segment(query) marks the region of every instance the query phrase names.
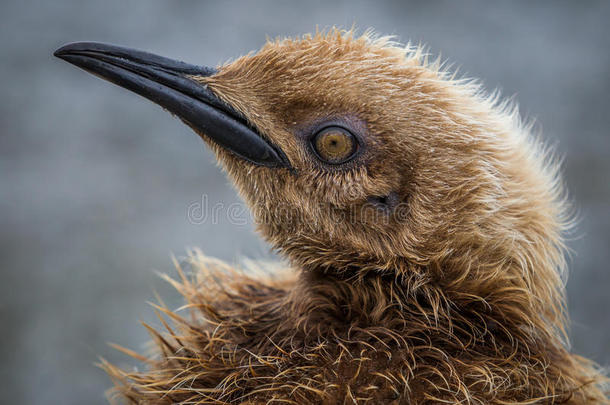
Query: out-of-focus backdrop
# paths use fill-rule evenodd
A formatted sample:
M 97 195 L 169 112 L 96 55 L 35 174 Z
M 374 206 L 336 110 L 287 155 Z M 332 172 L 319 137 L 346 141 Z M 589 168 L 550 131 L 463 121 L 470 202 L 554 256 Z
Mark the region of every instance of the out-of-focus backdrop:
M 545 137 L 565 158 L 565 178 L 582 220 L 569 245 L 573 252 L 568 287 L 574 351 L 610 366 L 610 41 L 610 1 L 571 2 L 399 1 L 230 2 L 141 0 L 137 1 L 3 0 L 0 4 L 0 296 L 0 402 L 26 404 L 102 404 L 110 381 L 94 364 L 100 355 L 120 364 L 136 364 L 105 344 L 110 341 L 138 350 L 148 338 L 138 319 L 155 323 L 153 311 L 147 304 L 156 290 L 172 308 L 181 305 L 178 296 L 157 277 L 157 271 L 172 273 L 171 254 L 183 256 L 187 247 L 201 247 L 207 254 L 234 262 L 243 257 L 270 258 L 266 245 L 254 234 L 247 215 L 225 210 L 238 199 L 201 140 L 172 116 L 146 100 L 92 76 L 52 56 L 53 50 L 67 42 L 89 40 L 122 44 L 195 63 L 216 65 L 260 47 L 267 37 L 296 35 L 331 26 L 373 28 L 382 34 L 395 34 L 399 40 L 425 43 L 469 76 L 481 78 L 488 89 L 501 88 L 505 96 L 516 96 L 524 116 L 535 118 Z M 225 208 L 215 218 L 196 215 L 201 204 L 209 209 L 220 204 Z M 193 209 L 194 220 L 188 220 L 189 205 Z

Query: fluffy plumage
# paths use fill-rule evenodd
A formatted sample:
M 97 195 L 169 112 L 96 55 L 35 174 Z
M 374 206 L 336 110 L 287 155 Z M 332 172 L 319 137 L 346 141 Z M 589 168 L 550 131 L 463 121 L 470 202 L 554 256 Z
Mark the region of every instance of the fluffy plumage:
M 264 272 L 242 271 L 193 253 L 188 272 L 179 267 L 180 279 L 171 281 L 187 300 L 186 308 L 177 313 L 158 307 L 174 323 L 163 332 L 150 329 L 157 345 L 157 353 L 149 357 L 126 351 L 147 364 L 144 371 L 127 372 L 104 362 L 104 366 L 117 383 L 116 393 L 133 403 L 248 404 L 302 403 L 409 404 L 609 404 L 602 387 L 606 379 L 593 363 L 567 351 L 563 274 L 565 268 L 562 234 L 570 222 L 555 162 L 520 122 L 516 109 L 483 94 L 476 84 L 452 77 L 418 47 L 401 47 L 387 39 L 334 30 L 300 38 L 271 41 L 259 51 L 221 67 L 214 77 L 195 77 L 242 114 L 286 154 L 294 170 L 255 167 L 208 142 L 251 210 L 261 234 L 290 263 L 286 268 Z M 343 122 L 362 134 L 366 148 L 354 161 L 332 169 L 313 160 L 302 139 L 320 122 Z

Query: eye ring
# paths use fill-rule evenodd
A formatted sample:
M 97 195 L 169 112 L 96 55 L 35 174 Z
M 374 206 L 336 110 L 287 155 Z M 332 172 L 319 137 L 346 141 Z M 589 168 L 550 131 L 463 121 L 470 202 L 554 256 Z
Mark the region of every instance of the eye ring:
M 322 162 L 333 165 L 338 165 L 346 162 L 352 159 L 357 153 L 359 146 L 358 139 L 350 131 L 343 127 L 334 125 L 323 128 L 316 133 L 312 137 L 310 142 L 312 149 L 316 155 Z

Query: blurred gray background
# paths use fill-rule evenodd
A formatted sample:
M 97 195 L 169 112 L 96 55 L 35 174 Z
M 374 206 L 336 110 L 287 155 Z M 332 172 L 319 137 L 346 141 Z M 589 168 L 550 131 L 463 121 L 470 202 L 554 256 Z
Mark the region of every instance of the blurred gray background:
M 0 3 L 0 77 L 3 95 L 0 105 L 0 402 L 27 404 L 102 404 L 110 381 L 94 364 L 99 354 L 118 364 L 136 364 L 107 346 L 109 340 L 139 350 L 148 338 L 138 319 L 155 323 L 152 309 L 147 304 L 156 289 L 172 308 L 181 305 L 178 296 L 156 276 L 156 271 L 172 273 L 171 254 L 183 256 L 187 247 L 201 247 L 207 254 L 236 262 L 242 257 L 269 258 L 268 249 L 247 224 L 234 224 L 222 215 L 215 222 L 191 223 L 187 217 L 188 207 L 206 195 L 208 205 L 234 203 L 238 199 L 201 141 L 181 123 L 151 103 L 52 57 L 53 50 L 69 41 L 91 40 L 121 44 L 196 63 L 215 65 L 260 47 L 267 37 L 301 34 L 330 25 L 372 27 L 382 34 L 396 34 L 401 41 L 426 42 L 434 54 L 440 53 L 468 75 L 481 78 L 488 89 L 501 88 L 505 96 L 517 95 L 523 115 L 535 118 L 547 141 L 554 144 L 565 158 L 564 174 L 582 221 L 569 245 L 573 252 L 568 288 L 574 351 L 610 366 L 610 172 L 610 2 L 455 2 L 451 1 L 387 2 L 226 2 L 135 0 L 76 1 L 4 0 Z

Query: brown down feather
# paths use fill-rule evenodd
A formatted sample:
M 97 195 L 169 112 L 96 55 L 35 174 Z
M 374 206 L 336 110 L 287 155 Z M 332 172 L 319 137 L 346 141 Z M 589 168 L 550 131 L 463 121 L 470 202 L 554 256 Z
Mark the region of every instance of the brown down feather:
M 103 361 L 102 365 L 116 383 L 113 398 L 131 403 L 161 404 L 609 404 L 604 373 L 592 362 L 569 352 L 566 334 L 563 233 L 571 223 L 556 161 L 521 122 L 515 107 L 484 94 L 475 82 L 456 78 L 437 61 L 430 61 L 422 47 L 400 46 L 387 38 L 333 29 L 300 38 L 271 40 L 261 50 L 220 67 L 214 77 L 194 77 L 241 113 L 288 156 L 294 170 L 254 167 L 207 141 L 252 211 L 259 232 L 287 261 L 287 265 L 239 270 L 194 251 L 170 281 L 187 301 L 179 312 L 159 306 L 164 332 L 148 327 L 156 345 L 151 356 L 121 349 L 146 364 L 143 370 L 127 371 Z M 317 124 L 331 120 L 347 123 L 362 135 L 365 149 L 354 161 L 331 169 L 315 161 L 303 138 Z M 370 201 L 390 194 L 399 203 L 380 207 Z

